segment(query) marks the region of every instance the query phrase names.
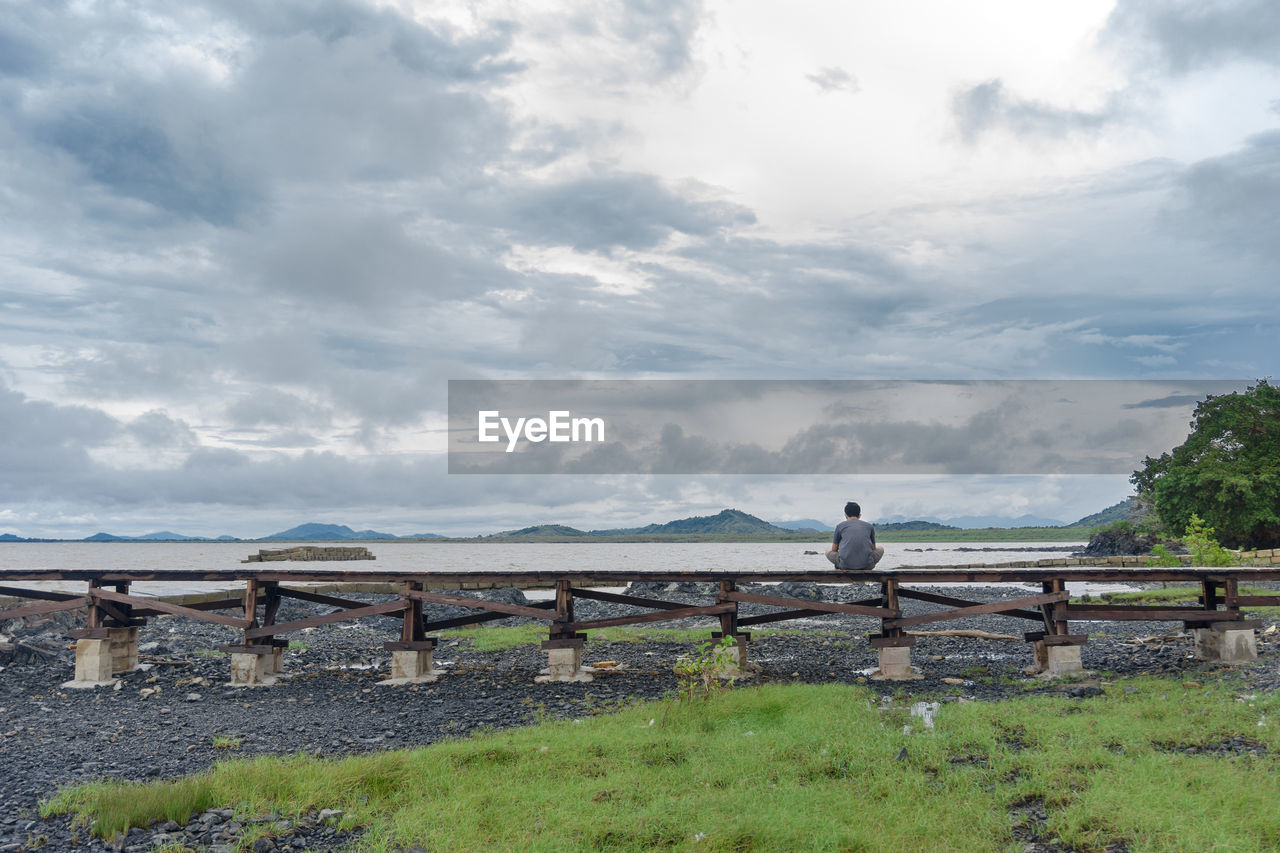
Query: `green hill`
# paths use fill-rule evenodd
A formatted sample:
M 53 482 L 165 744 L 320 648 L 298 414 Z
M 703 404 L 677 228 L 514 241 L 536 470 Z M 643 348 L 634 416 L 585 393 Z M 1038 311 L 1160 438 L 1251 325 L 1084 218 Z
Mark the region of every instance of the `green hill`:
M 554 524 L 546 524 L 527 527 L 516 530 L 503 531 L 493 535 L 497 537 L 583 537 L 591 535 L 584 531 L 564 525 Z
M 1146 517 L 1146 511 L 1139 502 L 1135 495 L 1130 497 L 1099 512 L 1084 517 L 1075 522 L 1072 526 L 1091 527 L 1111 524 L 1118 521 L 1130 521 L 1137 522 Z
M 918 520 L 892 523 L 886 524 L 876 524 L 875 526 L 877 531 L 912 531 L 935 530 L 957 530 L 962 529 L 957 527 L 928 521 Z
M 706 534 L 725 535 L 772 535 L 787 534 L 791 532 L 747 513 L 734 509 L 726 509 L 713 516 L 698 516 L 675 520 L 662 524 L 652 524 L 642 527 L 591 531 L 591 535 L 603 536 L 636 535 Z

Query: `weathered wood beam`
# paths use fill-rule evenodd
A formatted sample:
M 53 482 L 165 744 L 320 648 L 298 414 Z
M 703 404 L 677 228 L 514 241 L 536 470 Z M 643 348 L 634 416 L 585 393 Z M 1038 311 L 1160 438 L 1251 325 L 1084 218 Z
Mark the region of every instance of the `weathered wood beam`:
M 484 610 L 516 616 L 524 616 L 536 619 L 546 619 L 546 613 L 541 610 L 526 606 L 509 604 L 465 597 L 422 591 L 412 590 L 401 593 L 404 597 L 425 601 L 474 609 Z
M 66 593 L 53 591 L 0 586 L 0 596 L 5 596 L 23 599 L 55 601 L 68 601 L 82 597 L 82 594 Z
M 76 609 L 88 606 L 89 602 L 87 597 L 82 596 L 70 599 L 55 601 L 50 601 L 13 608 L 0 610 L 0 621 L 25 617 L 31 615 L 37 615 Z
M 690 606 L 684 603 L 663 601 L 659 600 L 606 592 L 584 588 L 572 587 L 571 592 L 574 597 L 614 603 L 661 609 L 678 609 Z
M 732 592 L 721 596 L 730 601 L 762 604 L 790 608 L 798 608 L 834 613 L 844 613 L 882 618 L 893 618 L 901 614 L 897 610 L 860 604 L 849 604 L 807 600 L 739 592 Z
M 1194 622 L 1217 621 L 1235 621 L 1242 618 L 1237 611 L 1223 610 L 1203 610 L 1181 609 L 1169 606 L 1131 606 L 1077 605 L 1067 607 L 1064 612 L 1067 618 L 1074 621 L 1187 621 Z
M 988 614 L 1001 614 L 1004 610 L 1019 609 L 1023 607 L 1054 603 L 1067 600 L 1069 594 L 1065 591 L 1046 593 L 1015 599 L 979 604 L 885 621 L 886 627 L 903 628 L 940 621 L 945 621 L 963 618 L 968 616 Z
M 424 631 L 429 632 L 451 628 L 460 627 L 511 618 L 513 616 L 505 613 L 483 612 L 447 619 L 424 623 Z M 549 611 L 555 611 L 555 601 L 549 600 L 548 601 L 535 603 L 532 607 Z M 550 619 L 555 613 L 548 615 L 544 614 L 543 619 Z
M 250 628 L 245 631 L 245 640 L 272 636 L 312 627 L 317 627 L 337 622 L 355 620 L 368 616 L 391 613 L 399 613 L 408 608 L 409 602 L 402 600 L 393 601 L 342 610 L 332 613 L 276 624 Z
M 899 597 L 956 607 L 963 607 L 979 605 L 984 603 L 899 587 L 898 593 Z M 1017 617 L 1039 622 L 1042 621 L 1042 615 L 1039 611 L 1021 610 L 1015 611 L 1002 611 L 1001 615 Z
M 91 598 L 138 606 L 173 615 L 184 616 L 200 621 L 211 622 L 238 628 L 248 627 L 248 621 L 243 619 L 212 612 L 201 611 L 188 606 L 178 605 L 153 598 L 124 594 L 102 589 L 92 589 L 89 594 Z
M 810 617 L 832 615 L 829 611 L 805 610 L 784 610 L 751 616 L 739 617 L 737 624 L 741 627 Z
M 691 607 L 596 620 L 563 623 L 564 630 L 572 632 L 633 624 L 667 621 L 700 616 L 711 616 L 732 611 L 735 607 L 731 602 L 709 606 Z
M 283 587 L 278 587 L 278 595 L 283 598 L 289 598 L 346 609 L 353 609 L 365 607 L 369 603 L 314 592 Z M 395 614 L 385 614 L 389 618 L 399 621 L 402 617 Z

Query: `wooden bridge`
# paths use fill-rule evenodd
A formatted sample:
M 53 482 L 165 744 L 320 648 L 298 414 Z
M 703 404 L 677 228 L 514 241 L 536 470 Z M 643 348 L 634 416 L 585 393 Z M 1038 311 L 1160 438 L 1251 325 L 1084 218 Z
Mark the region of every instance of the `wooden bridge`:
M 903 567 L 865 572 L 770 570 L 637 571 L 608 569 L 541 571 L 368 571 L 321 567 L 247 567 L 232 570 L 0 569 L 0 594 L 20 603 L 0 610 L 0 620 L 84 609 L 85 625 L 68 633 L 77 639 L 75 679 L 66 686 L 85 687 L 111 683 L 114 674 L 136 668 L 138 628 L 150 617 L 164 614 L 223 625 L 239 632 L 238 642 L 221 648 L 231 655 L 231 684 L 247 686 L 269 684 L 279 673 L 288 633 L 329 624 L 371 618 L 388 622 L 392 669 L 388 685 L 434 680 L 439 674 L 433 665 L 434 631 L 516 617 L 546 621 L 548 665 L 540 680 L 557 681 L 591 680 L 591 669 L 582 665 L 582 645 L 591 629 L 710 616 L 719 622 L 713 636 L 734 639 L 738 653 L 727 676 L 747 667 L 750 626 L 835 614 L 851 614 L 879 619 L 879 631 L 867 639 L 879 651 L 879 678 L 899 680 L 917 677 L 909 661 L 915 638 L 908 628 L 994 613 L 1032 623 L 1024 638 L 1032 644 L 1036 669 L 1054 677 L 1081 672 L 1080 648 L 1088 636 L 1072 632 L 1072 623 L 1095 621 L 1178 621 L 1195 633 L 1197 651 L 1203 658 L 1235 662 L 1256 657 L 1255 622 L 1244 618 L 1248 608 L 1280 605 L 1280 595 L 1241 595 L 1242 584 L 1280 580 L 1280 554 L 1258 552 L 1249 566 L 1148 568 L 1125 564 L 1061 559 L 1012 564 Z M 1067 583 L 1132 582 L 1192 582 L 1200 586 L 1197 605 L 1100 604 L 1070 600 Z M 873 594 L 851 603 L 816 601 L 741 590 L 741 584 L 788 581 L 872 585 Z M 712 600 L 696 605 L 604 591 L 636 581 L 714 583 Z M 520 605 L 455 595 L 440 590 L 510 586 L 555 588 L 552 600 Z M 210 600 L 181 603 L 130 591 L 134 583 L 169 584 L 217 583 L 224 592 Z M 396 592 L 395 600 L 372 604 L 314 590 L 317 583 L 385 584 Z M 984 603 L 921 588 L 945 584 L 1015 585 L 1009 598 Z M 574 602 L 581 598 L 635 607 L 633 614 L 584 621 L 575 616 Z M 333 607 L 329 613 L 288 621 L 276 621 L 281 603 L 288 598 Z M 428 602 L 468 609 L 471 614 L 435 621 L 425 620 L 423 604 Z M 900 605 L 906 599 L 937 606 L 933 611 L 905 616 Z M 742 603 L 771 608 L 752 615 L 739 614 Z M 30 582 L 61 581 L 59 591 Z M 68 585 L 85 584 L 83 592 L 67 591 Z

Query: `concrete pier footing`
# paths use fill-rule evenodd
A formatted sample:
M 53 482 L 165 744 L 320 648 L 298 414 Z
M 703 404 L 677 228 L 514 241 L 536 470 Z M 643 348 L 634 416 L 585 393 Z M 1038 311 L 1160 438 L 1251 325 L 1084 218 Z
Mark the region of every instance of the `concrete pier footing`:
M 138 643 L 139 628 L 135 626 L 130 627 L 108 628 L 108 639 L 112 661 L 112 673 L 133 672 L 138 666 Z
M 735 636 L 735 644 L 728 646 L 720 645 L 715 648 L 714 660 L 712 670 L 715 676 L 720 679 L 729 680 L 753 676 L 762 668 L 749 660 L 748 651 L 749 638 L 745 636 Z
M 73 680 L 63 683 L 62 688 L 83 689 L 115 684 L 114 674 L 134 671 L 138 665 L 138 627 L 126 627 L 108 628 L 106 638 L 81 638 L 76 642 L 75 676 Z
M 1028 674 L 1037 675 L 1047 679 L 1076 677 L 1086 675 L 1087 671 L 1083 668 L 1081 649 L 1087 641 L 1087 636 L 1082 634 L 1049 634 L 1042 632 L 1033 632 L 1025 635 L 1026 640 L 1031 643 L 1033 652 L 1033 664 L 1025 669 Z
M 1043 676 L 1049 678 L 1056 678 L 1083 675 L 1085 671 L 1083 667 L 1081 653 L 1081 645 L 1046 645 L 1042 642 L 1036 646 L 1044 646 L 1044 665 Z M 1037 659 L 1041 655 L 1037 647 Z
M 435 667 L 433 657 L 433 648 L 400 650 L 391 650 L 391 669 L 389 678 L 376 682 L 380 685 L 389 686 L 434 682 L 444 673 Z
M 548 666 L 534 679 L 537 683 L 560 682 L 593 682 L 594 667 L 582 665 L 583 639 L 553 639 L 542 643 L 542 647 L 548 653 Z
M 110 639 L 94 639 L 82 638 L 76 642 L 75 675 L 73 680 L 62 684 L 62 688 L 75 689 L 85 689 L 115 684 L 115 680 L 112 676 L 112 659 Z
M 869 677 L 875 680 L 895 681 L 918 680 L 923 679 L 923 674 L 911 665 L 911 645 L 901 646 L 883 646 L 878 649 L 879 669 Z
M 268 672 L 268 666 L 274 666 L 275 649 L 267 653 L 250 652 L 231 652 L 230 657 L 230 687 L 249 687 L 268 686 L 276 682 L 277 677 L 274 671 Z
M 1207 626 L 1196 626 L 1192 628 L 1194 636 L 1196 657 L 1202 660 L 1229 663 L 1235 663 L 1251 661 L 1257 659 L 1257 646 L 1255 630 L 1261 623 L 1253 620 L 1247 621 L 1217 622 Z
M 283 657 L 286 646 L 274 645 L 270 654 L 264 656 L 264 674 L 268 676 L 274 676 L 278 677 L 284 674 Z

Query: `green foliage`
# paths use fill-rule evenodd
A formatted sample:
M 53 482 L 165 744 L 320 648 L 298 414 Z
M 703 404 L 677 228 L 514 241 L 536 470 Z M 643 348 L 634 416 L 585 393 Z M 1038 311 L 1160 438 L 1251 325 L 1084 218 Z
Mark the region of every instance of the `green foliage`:
M 673 669 L 680 680 L 680 686 L 672 702 L 677 700 L 690 701 L 698 697 L 707 698 L 721 691 L 725 685 L 724 676 L 735 674 L 738 668 L 738 647 L 736 637 L 725 636 L 717 640 L 707 640 L 698 644 L 693 653 L 681 657 Z
M 1238 557 L 1223 548 L 1214 537 L 1215 530 L 1207 525 L 1199 516 L 1193 513 L 1189 521 L 1182 541 L 1191 552 L 1193 566 L 1228 566 L 1239 565 Z
M 1146 457 L 1142 468 L 1130 477 L 1141 495 L 1150 498 L 1162 523 L 1171 530 L 1185 530 L 1195 514 L 1217 530 L 1223 542 L 1230 546 L 1273 547 L 1280 544 L 1280 390 L 1263 379 L 1242 393 L 1208 397 L 1197 405 L 1191 424 L 1192 432 L 1183 444 L 1158 458 Z
M 1158 544 L 1152 547 L 1151 552 L 1152 558 L 1145 563 L 1146 567 L 1179 567 L 1181 563 L 1177 556 L 1171 552 L 1163 544 Z
M 652 723 L 657 705 L 646 702 L 613 715 L 544 724 L 406 750 L 323 760 L 307 755 L 224 762 L 198 776 L 170 782 L 99 782 L 62 791 L 41 813 L 71 813 L 92 821 L 95 833 L 106 836 L 168 818 L 181 821 L 206 808 L 231 807 L 244 818 L 275 812 L 286 817 L 317 808 L 340 808 L 365 830 L 352 846 L 363 853 L 388 853 L 416 845 L 432 850 L 825 850 L 975 853 L 1023 849 L 1031 831 L 1042 848 L 1149 851 L 1269 850 L 1280 840 L 1280 780 L 1273 757 L 1280 748 L 1280 693 L 1243 696 L 1224 684 L 1191 689 L 1174 680 L 1136 679 L 1104 685 L 1105 694 L 1082 701 L 1040 694 L 999 702 L 944 703 L 930 732 L 905 733 L 912 720 L 903 702 L 885 702 L 866 688 L 837 685 L 767 685 L 758 690 L 730 691 L 662 728 Z M 1028 818 L 1027 806 L 1043 809 L 1044 819 Z

